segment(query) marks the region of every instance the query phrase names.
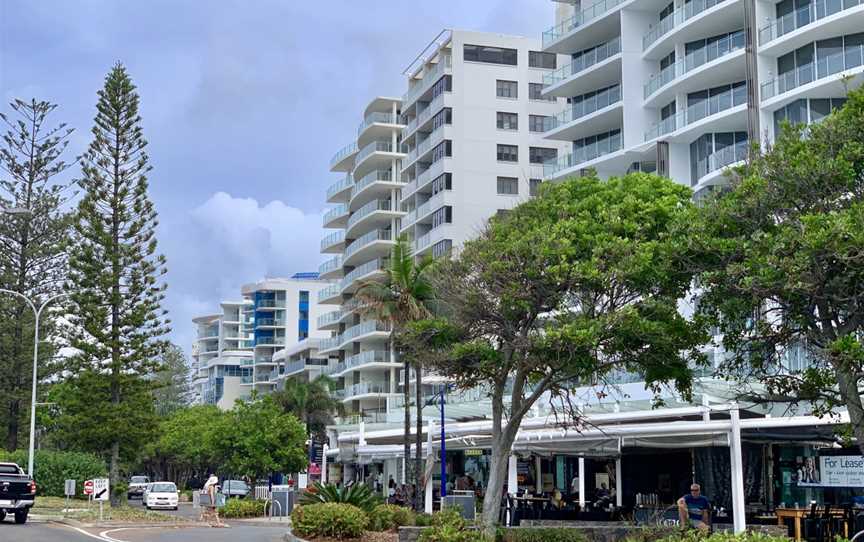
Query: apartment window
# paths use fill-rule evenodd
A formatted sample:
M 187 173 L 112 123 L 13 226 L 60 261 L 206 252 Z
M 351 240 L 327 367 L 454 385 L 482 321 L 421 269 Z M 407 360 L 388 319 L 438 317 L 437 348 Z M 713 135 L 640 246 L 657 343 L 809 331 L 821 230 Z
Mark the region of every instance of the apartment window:
M 533 147 L 529 147 L 529 162 L 533 164 L 543 164 L 547 162 L 557 160 L 557 149 L 553 148 Z
M 443 173 L 443 174 L 434 179 L 431 184 L 432 194 L 433 196 L 443 191 L 452 189 L 452 173 Z
M 452 76 L 448 75 L 445 75 L 435 83 L 432 88 L 432 99 L 434 100 L 436 97 L 445 92 L 452 92 Z
M 556 97 L 543 97 L 542 95 L 543 83 L 529 83 L 529 99 L 536 101 L 547 101 L 552 102 L 556 101 Z
M 444 108 L 435 115 L 432 120 L 432 129 L 433 131 L 440 127 L 444 125 L 448 125 L 452 124 L 452 108 Z
M 661 71 L 671 65 L 675 63 L 675 52 L 674 50 L 660 60 L 660 69 Z
M 502 219 L 506 217 L 512 211 L 509 209 L 498 209 L 496 212 L 496 216 L 498 219 Z
M 445 239 L 440 241 L 433 245 L 432 250 L 432 258 L 438 258 L 443 257 L 449 255 L 452 249 L 452 240 L 448 239 Z
M 518 179 L 514 177 L 497 177 L 497 193 L 500 195 L 518 195 Z
M 551 117 L 540 115 L 529 115 L 529 132 L 545 132 L 545 125 Z
M 432 214 L 432 229 L 436 228 L 444 224 L 452 223 L 452 206 L 444 206 L 437 210 Z
M 788 121 L 791 125 L 800 124 L 807 124 L 819 122 L 834 110 L 842 107 L 847 98 L 810 98 L 797 100 L 785 106 L 774 112 L 774 125 L 775 137 L 780 134 L 783 121 Z
M 516 81 L 502 80 L 496 80 L 496 97 L 513 98 L 518 98 L 518 84 Z
M 556 69 L 556 61 L 557 57 L 554 53 L 550 53 L 534 51 L 529 51 L 529 67 L 533 68 L 550 69 Z
M 674 12 L 674 2 L 670 2 L 664 9 L 659 12 L 659 20 L 661 21 Z
M 738 31 L 720 34 L 703 39 L 693 41 L 685 44 L 686 69 L 692 69 L 700 65 L 714 60 L 732 51 L 745 47 L 745 37 L 744 30 L 736 30 Z
M 688 122 L 693 122 L 705 117 L 747 102 L 747 93 L 746 81 L 723 85 L 687 94 Z
M 746 132 L 724 132 L 720 133 L 705 133 L 690 145 L 691 186 L 695 186 L 701 178 L 712 172 L 717 171 L 733 163 L 745 159 L 748 149 L 748 140 Z
M 452 142 L 449 140 L 445 140 L 434 148 L 431 154 L 431 163 L 434 163 L 445 157 L 449 157 L 452 156 Z
M 538 179 L 529 179 L 529 196 L 537 196 L 539 193 L 539 189 L 542 179 Z
M 497 160 L 505 162 L 518 162 L 518 146 L 514 145 L 497 144 Z
M 501 112 L 497 112 L 496 117 L 496 123 L 498 129 L 509 130 L 518 130 L 518 113 Z
M 517 66 L 517 49 L 502 48 L 477 45 L 465 44 L 463 50 L 463 57 L 465 61 L 470 61 Z
M 660 113 L 660 120 L 664 120 L 674 115 L 676 111 L 676 103 L 674 99 L 672 102 L 661 108 Z

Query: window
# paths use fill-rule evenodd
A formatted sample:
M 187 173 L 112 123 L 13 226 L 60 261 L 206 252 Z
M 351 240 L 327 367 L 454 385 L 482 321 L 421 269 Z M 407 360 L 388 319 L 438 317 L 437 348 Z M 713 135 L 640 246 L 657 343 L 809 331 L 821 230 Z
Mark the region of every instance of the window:
M 451 223 L 452 221 L 452 207 L 448 206 L 444 206 L 432 213 L 432 229 L 436 228 L 444 224 Z
M 552 102 L 556 101 L 556 97 L 543 97 L 542 95 L 543 83 L 529 83 L 529 99 L 537 101 L 548 101 Z
M 431 154 L 431 163 L 434 163 L 445 157 L 449 157 L 452 156 L 452 142 L 449 140 L 445 140 L 437 146 L 433 150 Z
M 534 51 L 529 51 L 529 67 L 533 68 L 552 69 L 556 69 L 556 55 L 553 53 L 549 53 Z
M 452 186 L 452 173 L 444 173 L 432 181 L 431 185 L 432 191 L 433 196 L 445 190 L 451 190 Z
M 746 156 L 748 149 L 747 132 L 723 132 L 721 133 L 705 133 L 690 145 L 691 186 L 695 186 L 701 178 L 714 171 L 719 170 L 737 161 L 743 160 Z
M 432 258 L 439 258 L 450 254 L 452 247 L 452 240 L 448 239 L 444 239 L 436 243 L 432 248 Z
M 661 108 L 660 113 L 660 117 L 662 121 L 674 115 L 676 111 L 676 103 L 674 99 L 672 102 Z
M 501 112 L 497 112 L 496 117 L 497 128 L 505 130 L 518 130 L 518 113 Z
M 496 80 L 496 97 L 514 98 L 518 98 L 518 84 L 516 81 L 500 80 Z
M 452 76 L 448 75 L 445 75 L 434 84 L 432 88 L 432 94 L 431 98 L 434 100 L 436 97 L 445 92 L 452 92 Z
M 497 144 L 497 160 L 507 162 L 518 162 L 518 146 L 514 145 Z
M 512 211 L 509 209 L 498 209 L 496 212 L 496 216 L 498 219 L 502 219 L 506 217 Z
M 675 52 L 674 50 L 660 60 L 660 69 L 661 71 L 671 65 L 675 63 Z
M 452 108 L 444 108 L 435 115 L 432 120 L 432 129 L 433 131 L 444 125 L 448 125 L 452 124 Z
M 463 57 L 465 61 L 472 61 L 517 66 L 517 50 L 513 49 L 493 47 L 477 45 L 465 44 L 463 50 Z
M 518 195 L 518 179 L 514 177 L 497 177 L 497 193 L 501 195 Z
M 529 179 L 529 196 L 537 196 L 539 192 L 539 188 L 542 181 L 542 179 Z
M 529 132 L 544 132 L 545 130 L 544 124 L 550 121 L 546 121 L 551 117 L 541 115 L 529 115 Z
M 557 149 L 553 148 L 533 147 L 529 147 L 529 162 L 533 164 L 542 164 L 547 162 L 557 160 Z

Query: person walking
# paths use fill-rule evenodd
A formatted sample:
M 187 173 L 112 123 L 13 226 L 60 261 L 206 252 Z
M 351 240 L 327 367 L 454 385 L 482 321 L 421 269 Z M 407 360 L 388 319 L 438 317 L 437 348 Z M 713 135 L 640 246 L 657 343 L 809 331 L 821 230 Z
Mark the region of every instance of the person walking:
M 680 525 L 683 527 L 689 526 L 706 532 L 710 530 L 710 502 L 707 497 L 701 494 L 701 486 L 695 482 L 690 488 L 690 493 L 681 497 L 677 502 L 679 511 Z
M 215 519 L 215 526 L 222 526 L 222 524 L 218 514 L 217 501 L 218 486 L 219 480 L 215 474 L 210 474 L 202 489 L 202 493 L 208 495 L 208 502 L 206 507 L 202 506 L 201 520 L 204 521 L 211 513 Z

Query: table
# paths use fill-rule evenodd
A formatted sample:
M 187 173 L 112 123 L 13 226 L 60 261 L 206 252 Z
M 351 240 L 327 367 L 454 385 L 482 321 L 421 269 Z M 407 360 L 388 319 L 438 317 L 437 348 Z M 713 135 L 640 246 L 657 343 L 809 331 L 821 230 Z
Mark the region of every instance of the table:
M 795 540 L 802 540 L 801 531 L 801 519 L 805 517 L 809 514 L 811 509 L 798 507 L 799 508 L 776 508 L 775 513 L 778 522 L 778 526 L 785 526 L 784 518 L 794 518 L 794 526 Z M 831 517 L 843 517 L 844 511 L 841 509 L 831 509 Z M 848 536 L 848 527 L 844 525 L 844 536 Z M 821 506 L 816 512 L 821 512 Z

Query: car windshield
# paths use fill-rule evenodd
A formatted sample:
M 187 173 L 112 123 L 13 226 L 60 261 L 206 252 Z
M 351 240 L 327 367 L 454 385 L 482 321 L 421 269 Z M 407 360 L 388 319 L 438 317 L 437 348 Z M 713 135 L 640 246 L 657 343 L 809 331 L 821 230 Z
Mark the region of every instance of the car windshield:
M 247 487 L 245 482 L 244 481 L 236 480 L 230 480 L 226 482 L 227 487 L 228 486 L 232 489 L 246 489 Z
M 21 470 L 17 466 L 9 464 L 4 465 L 0 465 L 0 474 L 7 474 L 16 475 L 21 474 Z
M 172 492 L 177 492 L 176 485 L 173 483 L 156 483 L 151 486 L 150 493 L 156 493 L 165 492 L 165 493 Z
M 131 483 L 145 483 L 149 482 L 149 479 L 145 476 L 134 476 L 132 477 L 131 478 Z

